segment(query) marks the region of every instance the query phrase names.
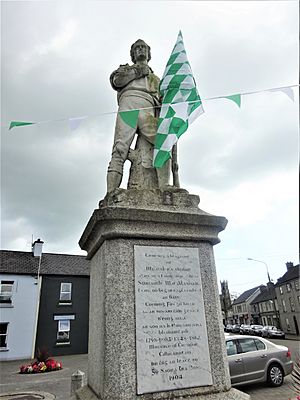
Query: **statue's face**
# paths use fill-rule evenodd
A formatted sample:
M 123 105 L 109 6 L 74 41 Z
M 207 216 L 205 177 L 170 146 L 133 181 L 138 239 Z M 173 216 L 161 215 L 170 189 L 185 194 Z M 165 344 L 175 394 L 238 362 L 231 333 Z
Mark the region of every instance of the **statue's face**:
M 147 45 L 143 42 L 142 41 L 135 44 L 133 51 L 135 60 L 138 61 L 147 61 L 149 58 L 149 53 Z

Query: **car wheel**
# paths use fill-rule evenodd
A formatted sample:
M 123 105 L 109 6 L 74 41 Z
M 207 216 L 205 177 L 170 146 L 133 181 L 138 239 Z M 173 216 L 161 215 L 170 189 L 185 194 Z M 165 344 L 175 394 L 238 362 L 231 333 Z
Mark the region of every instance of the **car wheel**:
M 277 387 L 281 386 L 283 384 L 284 376 L 283 371 L 280 365 L 276 364 L 272 364 L 268 369 L 267 376 L 267 380 L 270 386 Z

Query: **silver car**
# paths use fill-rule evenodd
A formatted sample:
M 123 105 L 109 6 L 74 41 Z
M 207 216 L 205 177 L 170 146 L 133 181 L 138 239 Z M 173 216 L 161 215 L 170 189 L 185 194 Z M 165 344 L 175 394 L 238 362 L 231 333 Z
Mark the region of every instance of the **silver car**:
M 287 347 L 274 344 L 266 339 L 248 335 L 229 335 L 225 337 L 232 386 L 237 386 L 260 382 L 267 382 L 272 386 L 281 386 L 285 376 L 291 373 L 293 368 L 293 363 L 291 360 L 291 353 Z
M 285 333 L 281 330 L 274 326 L 264 326 L 261 332 L 262 333 L 262 337 L 274 338 L 278 338 L 285 339 Z
M 262 336 L 262 332 L 263 326 L 261 325 L 251 325 L 250 327 L 249 334 L 257 336 Z

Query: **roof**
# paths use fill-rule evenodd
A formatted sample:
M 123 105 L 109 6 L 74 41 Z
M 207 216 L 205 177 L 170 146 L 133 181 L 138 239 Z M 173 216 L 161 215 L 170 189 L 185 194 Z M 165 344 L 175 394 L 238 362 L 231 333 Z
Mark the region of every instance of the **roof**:
M 40 275 L 68 275 L 87 276 L 90 274 L 89 267 L 89 262 L 85 256 L 61 254 L 43 253 L 41 258 Z M 2 273 L 19 274 L 28 274 L 33 275 L 38 273 L 39 258 L 33 256 L 32 252 L 13 251 L 7 250 L 0 250 L 1 270 Z
M 242 293 L 238 298 L 233 301 L 233 305 L 242 303 L 246 301 L 252 294 L 256 292 L 258 288 L 265 288 L 264 284 L 259 286 L 257 286 Z
M 266 288 L 256 297 L 255 298 L 250 304 L 254 304 L 269 300 L 273 300 L 276 296 L 275 293 L 275 289 L 273 288 L 269 288 L 271 289 Z
M 299 279 L 300 275 L 300 271 L 299 264 L 298 265 L 290 267 L 289 268 L 285 274 L 276 281 L 278 282 L 274 285 L 277 287 L 281 285 L 283 283 L 297 279 Z

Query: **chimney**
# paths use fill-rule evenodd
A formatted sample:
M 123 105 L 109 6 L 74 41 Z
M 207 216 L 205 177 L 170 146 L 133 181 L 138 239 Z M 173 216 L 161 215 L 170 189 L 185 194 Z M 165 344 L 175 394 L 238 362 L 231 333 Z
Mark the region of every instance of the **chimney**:
M 40 257 L 42 254 L 42 248 L 44 243 L 40 238 L 38 239 L 32 244 L 32 248 L 33 256 L 36 257 Z
M 272 290 L 274 287 L 274 283 L 270 281 L 267 283 L 267 288 L 268 290 Z
M 288 270 L 294 266 L 293 263 L 294 262 L 287 262 L 286 264 L 287 270 Z

